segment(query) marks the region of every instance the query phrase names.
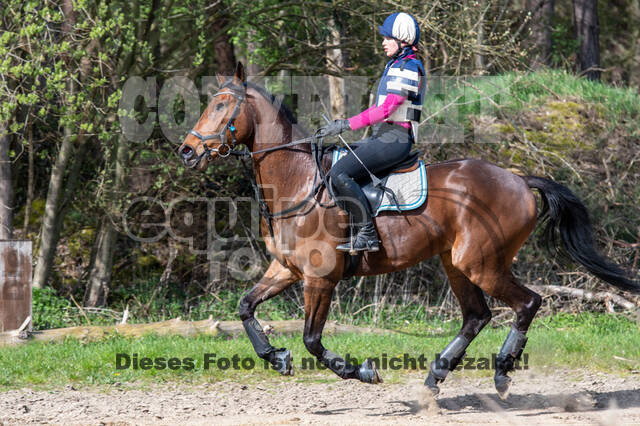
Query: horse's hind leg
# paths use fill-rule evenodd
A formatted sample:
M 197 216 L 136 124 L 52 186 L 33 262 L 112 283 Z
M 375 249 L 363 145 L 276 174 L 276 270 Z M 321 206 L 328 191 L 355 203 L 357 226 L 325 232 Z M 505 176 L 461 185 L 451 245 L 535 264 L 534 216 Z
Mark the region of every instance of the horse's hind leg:
M 283 348 L 278 350 L 272 346 L 262 328 L 254 316 L 255 310 L 259 304 L 275 296 L 299 280 L 298 276 L 274 259 L 260 281 L 241 299 L 239 307 L 239 314 L 246 332 L 258 356 L 270 362 L 278 372 L 284 375 L 293 375 L 291 356 L 291 352 Z
M 502 301 L 512 308 L 516 314 L 516 319 L 496 358 L 496 370 L 494 378 L 495 386 L 501 398 L 505 400 L 508 395 L 511 380 L 506 373 L 514 370 L 514 361 L 520 358 L 527 341 L 526 333 L 535 315 L 541 304 L 542 298 L 536 293 L 521 285 L 509 270 L 498 279 L 488 293 Z
M 535 315 L 541 304 L 542 299 L 538 294 L 521 285 L 513 275 L 508 263 L 506 267 L 492 269 L 487 268 L 483 271 L 475 268 L 464 272 L 470 279 L 488 294 L 508 305 L 516 314 L 516 320 L 512 325 L 511 329 L 496 358 L 496 369 L 494 378 L 495 386 L 501 398 L 505 399 L 508 395 L 511 380 L 506 373 L 514 370 L 514 363 L 521 355 L 527 341 L 526 333 Z M 485 265 L 493 263 L 489 258 Z
M 321 343 L 322 331 L 327 318 L 333 293 L 336 283 L 326 279 L 305 277 L 304 289 L 305 309 L 304 343 L 308 351 L 313 355 L 323 364 L 343 379 L 358 379 L 363 382 L 375 384 L 382 381 L 377 371 L 368 358 L 359 366 L 354 366 L 340 356 L 325 348 Z
M 453 371 L 464 357 L 466 349 L 471 342 L 491 319 L 491 313 L 487 305 L 481 289 L 474 285 L 462 272 L 452 265 L 450 252 L 441 255 L 442 262 L 448 276 L 451 288 L 460 304 L 463 317 L 463 324 L 459 333 L 445 348 L 440 354 L 438 358 L 431 363 L 430 371 L 425 383 L 435 395 L 439 392 L 438 383 L 443 382 L 449 371 Z

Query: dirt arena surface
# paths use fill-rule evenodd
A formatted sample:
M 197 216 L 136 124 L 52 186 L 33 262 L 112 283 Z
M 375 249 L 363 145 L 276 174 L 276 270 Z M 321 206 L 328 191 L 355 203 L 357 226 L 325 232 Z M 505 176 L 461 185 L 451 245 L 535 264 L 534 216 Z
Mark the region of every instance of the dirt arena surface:
M 424 378 L 422 373 L 407 373 L 400 384 L 368 385 L 353 381 L 314 383 L 295 378 L 275 377 L 267 381 L 245 385 L 233 382 L 191 385 L 182 383 L 157 385 L 128 384 L 87 388 L 68 386 L 62 389 L 49 391 L 24 389 L 0 393 L 0 424 L 66 424 L 118 425 L 139 424 L 375 424 L 451 424 L 484 423 L 525 425 L 536 424 L 598 424 L 603 425 L 640 424 L 640 374 L 630 374 L 623 377 L 601 373 L 573 370 L 556 373 L 529 370 L 515 373 L 511 394 L 506 401 L 500 400 L 493 388 L 492 379 L 463 377 L 460 373 L 453 374 L 441 388 L 441 392 L 434 401 L 422 384 Z

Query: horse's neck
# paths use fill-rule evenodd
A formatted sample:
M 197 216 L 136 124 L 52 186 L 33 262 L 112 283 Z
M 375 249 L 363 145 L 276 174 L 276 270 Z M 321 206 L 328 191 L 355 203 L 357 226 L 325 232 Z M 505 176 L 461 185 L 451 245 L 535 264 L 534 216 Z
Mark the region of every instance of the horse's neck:
M 307 196 L 312 189 L 314 175 L 317 170 L 308 144 L 301 144 L 290 148 L 286 148 L 255 155 L 254 168 L 257 183 L 262 187 L 270 207 L 274 212 L 285 208 L 292 203 L 300 200 Z M 305 137 L 302 133 L 280 112 L 267 100 L 258 93 L 254 91 L 255 102 L 252 106 L 256 115 L 254 122 L 254 139 L 251 150 L 256 151 L 281 145 Z

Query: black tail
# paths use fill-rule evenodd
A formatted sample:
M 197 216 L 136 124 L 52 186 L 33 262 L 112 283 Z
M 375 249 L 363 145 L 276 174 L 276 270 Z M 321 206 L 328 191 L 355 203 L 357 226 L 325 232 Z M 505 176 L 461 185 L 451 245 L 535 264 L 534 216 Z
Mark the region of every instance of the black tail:
M 590 272 L 597 277 L 623 290 L 635 293 L 640 293 L 640 284 L 632 280 L 622 268 L 599 254 L 595 248 L 592 233 L 592 228 L 587 210 L 578 197 L 566 187 L 551 180 L 534 176 L 525 176 L 524 178 L 529 187 L 538 189 L 542 196 L 544 206 L 540 216 L 541 220 L 547 224 L 543 232 L 543 239 L 556 250 L 562 253 L 558 241 L 558 231 L 564 244 L 564 248 L 571 259 L 581 264 Z

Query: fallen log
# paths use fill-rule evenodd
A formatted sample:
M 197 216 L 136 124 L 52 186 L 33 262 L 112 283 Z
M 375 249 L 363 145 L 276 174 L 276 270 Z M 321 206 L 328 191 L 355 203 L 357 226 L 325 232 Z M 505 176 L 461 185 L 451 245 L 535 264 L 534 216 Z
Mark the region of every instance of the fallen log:
M 200 321 L 184 321 L 179 318 L 160 322 L 141 324 L 121 324 L 110 326 L 81 326 L 28 332 L 23 329 L 0 333 L 0 346 L 15 345 L 32 341 L 45 342 L 57 342 L 62 341 L 66 338 L 73 338 L 83 341 L 96 341 L 110 336 L 117 335 L 127 337 L 138 337 L 148 334 L 156 334 L 160 336 L 166 336 L 171 335 L 187 337 L 202 335 L 216 336 L 220 334 L 231 335 L 245 334 L 242 322 L 238 321 L 216 321 L 211 318 Z M 304 327 L 304 320 L 270 321 L 258 320 L 267 334 L 279 333 L 286 334 L 302 332 Z M 390 330 L 343 325 L 329 320 L 325 325 L 324 334 L 356 333 L 385 334 L 394 332 Z
M 548 294 L 553 294 L 581 298 L 586 300 L 603 302 L 606 304 L 613 303 L 618 305 L 627 310 L 632 310 L 637 308 L 640 306 L 618 295 L 608 292 L 593 292 L 580 289 L 551 285 L 528 285 L 527 287 L 536 292 Z M 612 311 L 611 307 L 607 306 L 608 311 Z

